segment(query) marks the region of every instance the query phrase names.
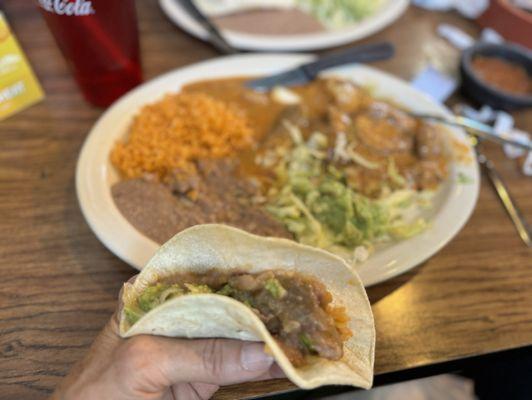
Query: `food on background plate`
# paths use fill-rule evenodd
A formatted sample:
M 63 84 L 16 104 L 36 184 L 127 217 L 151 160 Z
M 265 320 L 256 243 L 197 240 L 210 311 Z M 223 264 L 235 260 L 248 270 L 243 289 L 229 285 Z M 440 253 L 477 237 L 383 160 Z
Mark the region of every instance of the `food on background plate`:
M 336 253 L 350 262 L 364 261 L 376 246 L 415 235 L 423 231 L 428 223 L 422 214 L 431 207 L 431 196 L 447 176 L 449 156 L 441 128 L 410 116 L 392 103 L 374 98 L 369 91 L 347 80 L 332 77 L 319 79 L 302 86 L 291 88 L 277 88 L 261 94 L 243 86 L 244 78 L 199 81 L 185 86 L 180 94 L 169 96 L 142 109 L 134 121 L 129 135 L 114 148 L 111 159 L 123 178 L 112 187 L 112 195 L 120 211 L 135 227 L 158 243 L 162 243 L 184 228 L 200 223 L 225 223 L 260 235 L 286 237 Z M 200 96 L 204 107 L 200 112 L 183 111 L 179 99 Z M 195 121 L 187 120 L 185 134 L 182 127 L 190 113 Z
M 311 15 L 299 9 L 261 9 L 238 12 L 223 16 L 213 18 L 213 22 L 219 27 L 226 30 L 257 35 L 302 35 L 323 32 L 327 29 L 321 22 Z
M 532 95 L 532 80 L 527 71 L 522 65 L 510 62 L 500 58 L 484 56 L 478 55 L 472 61 L 472 67 L 475 74 L 483 81 L 489 85 L 497 89 L 513 95 L 521 96 Z
M 361 20 L 370 16 L 376 12 L 382 4 L 384 0 L 337 0 L 333 1 L 311 0 L 297 0 L 296 5 L 303 10 L 314 16 L 329 29 L 338 29 L 347 27 Z
M 302 388 L 311 388 L 328 384 L 343 384 L 369 388 L 372 382 L 375 333 L 370 305 L 361 281 L 353 270 L 341 259 L 328 253 L 286 240 L 260 237 L 223 225 L 199 225 L 181 232 L 161 247 L 133 283 L 125 283 L 122 296 L 123 306 L 120 315 L 120 334 L 125 337 L 146 334 L 193 338 L 216 337 L 263 341 L 289 379 Z
M 259 195 L 258 188 L 252 181 L 235 176 L 235 162 L 227 159 L 198 161 L 193 172 L 185 173 L 179 169 L 166 178 L 166 183 L 162 184 L 153 179 L 138 178 L 124 180 L 112 186 L 112 193 L 115 203 L 127 220 L 139 230 L 158 243 L 163 243 L 180 231 L 197 224 L 222 222 L 260 235 L 292 238 L 290 231 L 285 228 L 284 224 L 276 219 L 260 206 L 247 200 Z
M 213 18 L 214 22 L 222 28 L 235 31 L 255 34 L 280 35 L 302 34 L 346 28 L 355 23 L 374 14 L 382 6 L 383 0 L 340 0 L 330 1 L 308 0 L 197 0 L 195 1 L 203 12 Z

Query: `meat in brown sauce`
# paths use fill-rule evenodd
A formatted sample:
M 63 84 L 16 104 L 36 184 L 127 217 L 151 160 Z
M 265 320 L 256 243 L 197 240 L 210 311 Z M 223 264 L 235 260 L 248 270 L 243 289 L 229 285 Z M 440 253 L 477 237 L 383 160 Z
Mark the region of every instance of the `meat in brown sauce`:
M 323 284 L 312 277 L 289 271 L 272 270 L 257 274 L 241 273 L 226 273 L 213 270 L 203 274 L 184 273 L 165 278 L 162 282 L 166 284 L 179 284 L 188 283 L 206 285 L 214 292 L 230 296 L 250 306 L 281 346 L 292 363 L 296 366 L 304 365 L 306 355 L 315 355 L 333 360 L 339 360 L 343 354 L 343 342 L 350 333 L 345 326 L 346 318 L 342 309 L 331 307 L 332 297 Z M 335 320 L 335 315 L 341 314 L 342 318 Z
M 422 121 L 414 118 L 389 102 L 374 99 L 370 93 L 348 80 L 336 78 L 318 79 L 306 85 L 292 88 L 301 98 L 301 104 L 294 106 L 283 106 L 264 97 L 259 101 L 242 85 L 244 78 L 225 79 L 199 82 L 186 86 L 185 90 L 202 92 L 238 104 L 247 114 L 249 119 L 253 121 L 261 144 L 256 152 L 266 152 L 269 148 L 290 144 L 290 136 L 286 134 L 283 121 L 286 120 L 300 128 L 305 137 L 318 130 L 329 136 L 330 142 L 334 143 L 340 132 L 346 133 L 349 140 L 355 144 L 353 150 L 365 159 L 378 165 L 372 170 L 351 162 L 340 166 L 345 171 L 352 186 L 361 193 L 371 197 L 380 197 L 384 185 L 394 187 L 388 175 L 389 165 L 392 161 L 400 174 L 404 177 L 411 187 L 418 190 L 433 189 L 447 176 L 447 155 L 444 149 L 442 132 Z M 243 163 L 244 170 L 254 157 L 246 156 L 245 152 L 240 156 L 249 161 Z

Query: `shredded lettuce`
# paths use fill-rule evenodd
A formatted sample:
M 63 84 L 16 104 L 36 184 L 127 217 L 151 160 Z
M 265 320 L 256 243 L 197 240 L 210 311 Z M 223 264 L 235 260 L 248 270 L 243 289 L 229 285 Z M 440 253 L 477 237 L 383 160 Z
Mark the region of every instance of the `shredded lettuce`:
M 212 293 L 211 288 L 206 285 L 191 284 L 185 283 L 185 289 L 178 284 L 157 283 L 144 289 L 137 299 L 136 304 L 131 305 L 124 307 L 124 312 L 127 320 L 131 325 L 136 322 L 146 313 L 168 300 L 185 294 L 191 294 Z
M 141 310 L 147 312 L 155 307 L 160 304 L 160 297 L 161 293 L 168 289 L 170 285 L 160 283 L 149 287 L 144 290 L 138 299 L 138 305 Z
M 318 142 L 320 146 L 317 150 L 323 150 L 327 145 L 326 137 L 314 134 L 307 142 L 301 142 L 296 145 L 285 161 L 284 166 L 285 171 L 281 174 L 284 184 L 273 203 L 267 207 L 270 212 L 285 223 L 301 242 L 308 244 L 326 248 L 334 245 L 341 245 L 353 248 L 382 234 L 383 228 L 387 221 L 386 212 L 378 203 L 353 191 L 346 183 L 343 174 L 334 168 L 327 168 L 323 160 L 314 156 L 313 152 L 309 151 L 309 144 L 315 146 Z
M 348 148 L 348 159 L 365 168 L 374 170 L 379 168 L 379 164 L 368 160 L 360 154 Z
M 264 287 L 274 298 L 279 299 L 283 298 L 287 294 L 286 290 L 276 278 L 272 278 L 267 280 Z
M 159 302 L 162 303 L 172 298 L 180 296 L 184 294 L 185 292 L 179 285 L 176 284 L 172 285 L 163 291 L 159 296 Z
M 310 13 L 325 25 L 330 28 L 343 28 L 353 23 L 361 20 L 373 14 L 380 6 L 382 0 L 329 0 L 325 1 L 321 0 L 296 0 L 300 7 Z
M 124 306 L 124 311 L 126 319 L 130 325 L 132 325 L 136 323 L 144 314 L 144 312 L 138 308 L 134 306 L 126 306 L 125 308 Z
M 215 292 L 210 286 L 204 284 L 186 283 L 180 284 L 156 283 L 144 289 L 137 298 L 135 302 L 124 307 L 123 311 L 128 322 L 131 325 L 135 324 L 143 315 L 172 298 L 184 295 L 205 294 L 213 293 L 233 298 L 243 303 L 253 309 L 253 297 L 249 292 L 238 290 L 228 283 Z M 276 278 L 271 278 L 265 284 L 265 289 L 271 293 L 274 298 L 281 299 L 287 294 L 286 290 Z
M 184 286 L 188 289 L 189 293 L 187 294 L 200 294 L 211 293 L 213 292 L 211 288 L 209 286 L 200 284 L 195 284 L 185 283 Z
M 406 187 L 407 183 L 405 178 L 401 175 L 400 174 L 396 166 L 395 162 L 393 158 L 392 157 L 389 161 L 387 171 L 388 177 L 391 182 L 396 186 L 401 188 Z
M 302 332 L 299 336 L 299 340 L 301 345 L 307 349 L 310 353 L 314 353 L 315 351 L 313 344 L 313 343 L 307 334 L 303 333 Z
M 421 232 L 427 225 L 422 218 L 411 218 L 412 209 L 419 209 L 416 191 L 405 189 L 395 191 L 385 198 L 374 200 L 359 193 L 349 186 L 343 173 L 322 158 L 315 155 L 326 151 L 328 146 L 327 139 L 323 134 L 315 133 L 306 141 L 302 140 L 301 135 L 292 128 L 291 137 L 297 138 L 291 151 L 287 153 L 276 169 L 279 187 L 269 198 L 267 209 L 272 215 L 281 221 L 299 242 L 329 250 L 353 261 L 363 259 L 360 249 L 355 257 L 355 249 L 361 246 L 369 250 L 369 244 L 394 238 L 406 238 Z M 388 173 L 397 186 L 402 187 L 406 183 L 392 162 L 389 166 Z
M 234 293 L 234 288 L 229 284 L 225 284 L 221 289 L 216 292 L 216 294 L 227 296 L 229 296 Z

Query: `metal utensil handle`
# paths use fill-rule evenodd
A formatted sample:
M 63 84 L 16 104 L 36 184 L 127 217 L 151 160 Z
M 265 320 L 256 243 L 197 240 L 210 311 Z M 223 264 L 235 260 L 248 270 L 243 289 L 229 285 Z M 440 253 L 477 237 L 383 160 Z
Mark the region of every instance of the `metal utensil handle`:
M 173 0 L 179 2 L 183 4 L 184 6 L 192 16 L 202 27 L 208 31 L 209 35 L 209 40 L 212 45 L 221 52 L 225 54 L 234 54 L 239 52 L 235 48 L 230 45 L 220 32 L 213 24 L 208 17 L 203 14 L 194 3 L 192 0 Z
M 415 117 L 437 121 L 446 124 L 470 129 L 475 132 L 476 135 L 483 138 L 503 145 L 507 144 L 525 149 L 525 150 L 532 151 L 532 142 L 526 142 L 505 138 L 496 134 L 492 127 L 469 118 L 458 116 L 448 117 L 444 117 L 436 115 L 427 114 L 411 113 Z
M 498 135 L 491 126 L 482 123 L 466 117 L 456 116 L 455 121 L 463 126 L 484 134 L 484 138 L 504 144 L 508 144 L 522 148 L 526 150 L 532 151 L 532 143 L 528 142 L 528 143 L 512 139 L 505 138 Z
M 319 73 L 326 69 L 338 66 L 357 62 L 360 63 L 387 59 L 393 56 L 395 51 L 394 47 L 391 43 L 385 42 L 381 43 L 359 46 L 349 48 L 345 50 L 320 57 L 320 59 L 314 62 L 307 64 L 302 67 L 310 80 L 315 79 Z
M 223 54 L 235 54 L 239 53 L 239 51 L 230 45 L 220 34 L 218 30 L 216 30 L 211 32 L 211 39 L 210 41 L 213 46 Z
M 491 161 L 486 158 L 482 153 L 478 152 L 478 158 L 480 163 L 484 169 L 493 187 L 497 193 L 507 213 L 511 219 L 521 239 L 528 247 L 532 247 L 532 241 L 530 232 L 522 215 L 516 204 L 510 194 L 505 184 L 494 167 Z

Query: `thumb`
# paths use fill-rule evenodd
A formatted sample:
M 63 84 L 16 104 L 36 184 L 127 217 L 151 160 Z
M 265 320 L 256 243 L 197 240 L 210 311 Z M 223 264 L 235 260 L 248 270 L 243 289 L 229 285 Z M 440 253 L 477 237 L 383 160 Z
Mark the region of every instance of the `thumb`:
M 166 360 L 161 367 L 164 373 L 172 384 L 180 382 L 199 382 L 220 385 L 225 385 L 245 382 L 251 380 L 267 373 L 274 362 L 273 357 L 264 353 L 264 344 L 262 343 L 223 339 L 183 340 L 179 340 L 180 344 L 176 346 L 175 339 L 168 349 Z

